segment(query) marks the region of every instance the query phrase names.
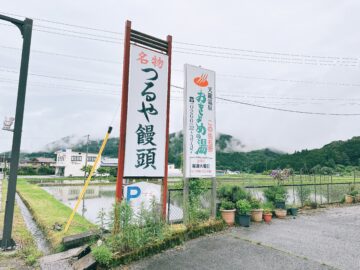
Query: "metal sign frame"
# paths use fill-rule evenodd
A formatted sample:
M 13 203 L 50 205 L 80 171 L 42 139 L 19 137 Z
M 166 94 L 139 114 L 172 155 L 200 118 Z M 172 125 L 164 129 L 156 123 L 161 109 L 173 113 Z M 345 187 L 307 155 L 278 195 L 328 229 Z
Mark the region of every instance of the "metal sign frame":
M 195 179 L 193 175 L 189 177 L 186 175 L 187 171 L 187 166 L 190 166 L 187 163 L 187 152 L 186 150 L 188 146 L 187 143 L 188 130 L 187 129 L 188 124 L 187 123 L 187 112 L 185 111 L 187 108 L 187 80 L 190 78 L 187 78 L 187 67 L 194 65 L 184 64 L 184 91 L 183 95 L 184 103 L 183 128 L 183 181 L 183 205 L 184 213 L 183 215 L 184 223 L 187 224 L 190 222 L 189 217 L 189 183 L 190 179 Z M 213 125 L 215 136 L 214 142 L 215 168 L 215 176 L 211 177 L 199 177 L 199 179 L 207 179 L 211 180 L 211 206 L 210 204 L 211 212 L 211 217 L 214 218 L 216 217 L 216 190 L 217 186 L 216 173 L 216 101 L 216 74 L 214 71 L 203 68 L 201 68 L 205 71 L 214 72 L 214 94 L 213 98 L 214 102 L 213 106 L 214 108 L 214 118 Z
M 126 21 L 125 28 L 124 54 L 123 69 L 122 99 L 121 102 L 120 133 L 118 156 L 118 167 L 116 187 L 116 202 L 119 203 L 123 197 L 123 185 L 124 175 L 125 155 L 126 133 L 128 106 L 129 77 L 130 55 L 130 44 L 134 44 L 152 50 L 168 55 L 168 77 L 167 94 L 166 123 L 165 136 L 166 140 L 165 153 L 165 161 L 163 182 L 162 189 L 162 218 L 166 218 L 167 189 L 168 173 L 168 164 L 169 124 L 170 100 L 171 63 L 172 47 L 172 36 L 168 35 L 166 41 L 143 33 L 135 30 L 131 29 L 131 21 Z

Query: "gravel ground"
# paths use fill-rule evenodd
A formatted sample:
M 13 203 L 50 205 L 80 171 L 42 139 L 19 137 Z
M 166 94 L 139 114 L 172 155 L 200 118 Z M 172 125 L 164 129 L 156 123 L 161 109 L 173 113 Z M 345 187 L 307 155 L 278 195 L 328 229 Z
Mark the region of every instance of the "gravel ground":
M 249 228 L 233 228 L 218 234 L 190 241 L 180 247 L 132 264 L 122 268 L 131 269 L 224 269 L 272 269 L 276 270 L 309 269 L 313 270 L 322 269 L 360 269 L 360 232 L 359 228 L 360 222 L 360 204 L 355 206 L 323 209 L 313 212 L 309 211 L 295 218 L 288 218 L 284 220 L 274 219 L 272 224 L 254 224 Z

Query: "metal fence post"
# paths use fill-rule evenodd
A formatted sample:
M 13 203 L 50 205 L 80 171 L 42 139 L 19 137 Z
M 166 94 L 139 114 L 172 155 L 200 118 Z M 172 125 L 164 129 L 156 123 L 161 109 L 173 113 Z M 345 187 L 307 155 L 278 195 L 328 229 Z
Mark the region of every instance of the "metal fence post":
M 319 185 L 320 189 L 320 204 L 322 204 L 322 176 L 320 173 L 320 187 Z
M 317 203 L 317 195 L 316 180 L 316 176 L 314 173 L 313 177 L 314 179 L 314 183 L 315 197 L 315 203 Z
M 183 221 L 185 225 L 188 225 L 189 223 L 189 178 L 185 177 L 183 179 L 183 186 L 184 184 L 183 191 Z
M 300 197 L 301 203 L 302 208 L 303 206 L 303 191 L 302 187 L 303 185 L 302 174 L 300 174 L 300 185 L 301 183 L 300 190 L 301 195 Z
M 211 179 L 212 183 L 211 194 L 211 217 L 215 219 L 216 217 L 216 200 L 217 196 L 216 192 L 217 186 L 217 182 L 216 177 L 215 177 Z
M 168 204 L 167 207 L 167 222 L 169 225 L 170 221 L 170 204 L 171 190 L 168 190 L 168 194 L 167 203 Z
M 330 199 L 329 188 L 329 184 L 327 184 L 327 199 L 328 203 L 330 203 Z

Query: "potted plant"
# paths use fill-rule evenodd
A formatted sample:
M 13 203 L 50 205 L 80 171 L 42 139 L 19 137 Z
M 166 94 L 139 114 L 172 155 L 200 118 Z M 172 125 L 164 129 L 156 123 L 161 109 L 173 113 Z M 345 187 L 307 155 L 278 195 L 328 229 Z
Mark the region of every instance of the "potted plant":
M 263 216 L 265 222 L 268 223 L 272 220 L 274 206 L 273 203 L 269 202 L 267 202 L 262 204 L 262 208 L 264 209 Z
M 355 189 L 355 185 L 351 185 L 350 187 L 350 191 L 346 194 L 344 199 L 345 203 L 350 204 L 356 201 L 355 200 L 355 199 L 359 192 L 356 190 Z
M 318 205 L 319 204 L 315 201 L 311 201 L 310 204 L 311 209 L 317 209 Z
M 235 206 L 233 202 L 224 200 L 221 203 L 220 209 L 221 215 L 226 224 L 230 226 L 234 225 L 235 219 L 235 210 L 236 212 Z
M 242 199 L 242 200 L 237 201 L 236 205 L 237 211 L 236 219 L 236 223 L 244 227 L 249 227 L 250 225 L 250 217 L 249 213 L 251 210 L 251 204 L 246 199 Z
M 273 170 L 270 175 L 271 175 L 276 182 L 276 185 L 273 186 L 268 188 L 264 191 L 264 195 L 267 201 L 272 203 L 275 204 L 275 207 L 285 209 L 285 204 L 287 197 L 287 192 L 286 188 L 282 185 L 284 180 L 289 177 L 290 171 L 285 169 L 286 170 Z
M 293 216 L 297 216 L 298 209 L 295 204 L 292 204 L 288 209 L 291 215 Z
M 276 217 L 281 219 L 285 218 L 287 214 L 287 210 L 286 209 L 278 208 L 276 210 L 275 208 L 275 213 Z
M 264 211 L 263 216 L 264 220 L 266 223 L 270 223 L 272 219 L 272 214 L 273 216 L 272 209 L 270 208 L 264 208 Z
M 286 197 L 285 194 L 281 193 L 277 193 L 279 194 L 276 194 L 275 199 L 275 208 L 277 208 L 286 209 L 285 204 Z
M 263 209 L 261 208 L 261 204 L 259 200 L 254 198 L 252 198 L 250 202 L 252 210 L 251 211 L 251 220 L 257 222 L 261 222 L 263 218 Z
M 354 200 L 354 197 L 350 194 L 349 193 L 345 195 L 345 203 L 350 204 L 352 204 Z
M 360 202 L 360 194 L 359 193 L 355 195 L 355 202 Z

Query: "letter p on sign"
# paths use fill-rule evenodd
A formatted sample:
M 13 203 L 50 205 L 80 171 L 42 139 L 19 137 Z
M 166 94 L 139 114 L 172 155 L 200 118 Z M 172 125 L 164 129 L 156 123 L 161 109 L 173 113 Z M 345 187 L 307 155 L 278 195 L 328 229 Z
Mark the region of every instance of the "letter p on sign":
M 141 194 L 141 189 L 139 187 L 135 186 L 129 186 L 127 189 L 127 193 L 126 200 L 129 201 L 132 199 L 138 198 Z

